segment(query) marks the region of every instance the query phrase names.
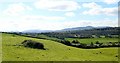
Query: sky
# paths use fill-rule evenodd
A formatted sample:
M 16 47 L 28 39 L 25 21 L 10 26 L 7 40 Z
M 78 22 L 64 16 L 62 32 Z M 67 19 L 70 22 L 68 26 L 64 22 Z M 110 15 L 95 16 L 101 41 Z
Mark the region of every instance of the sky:
M 87 1 L 83 0 L 0 0 L 0 31 L 21 31 L 34 29 L 43 30 L 60 30 L 60 29 L 76 27 L 93 26 L 97 27 L 100 26 L 106 26 L 117 27 L 118 25 L 118 7 L 118 2 L 119 0 L 85 0 Z

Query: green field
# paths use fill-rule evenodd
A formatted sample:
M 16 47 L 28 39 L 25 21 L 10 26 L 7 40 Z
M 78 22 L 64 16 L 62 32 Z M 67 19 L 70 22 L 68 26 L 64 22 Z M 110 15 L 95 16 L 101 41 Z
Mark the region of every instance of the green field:
M 3 55 L 2 60 L 5 61 L 118 61 L 118 57 L 115 56 L 118 56 L 118 48 L 108 48 L 92 49 L 85 49 L 77 48 L 69 46 L 64 45 L 60 43 L 54 42 L 55 41 L 41 39 L 31 38 L 19 36 L 15 36 L 15 38 L 13 35 L 9 34 L 2 34 L 2 50 L 3 54 L 2 57 Z M 22 46 L 14 46 L 12 45 L 19 44 L 23 41 L 27 39 L 31 39 L 42 43 L 46 46 L 44 47 L 48 50 L 31 49 L 33 48 L 26 48 Z M 108 39 L 104 40 L 107 41 L 107 40 Z
M 95 43 L 97 41 L 101 42 L 100 43 L 113 42 L 118 42 L 118 38 L 87 38 L 83 39 L 75 38 L 66 38 L 66 40 L 68 40 L 72 42 L 73 40 L 77 40 L 81 43 L 90 44 L 91 42 Z

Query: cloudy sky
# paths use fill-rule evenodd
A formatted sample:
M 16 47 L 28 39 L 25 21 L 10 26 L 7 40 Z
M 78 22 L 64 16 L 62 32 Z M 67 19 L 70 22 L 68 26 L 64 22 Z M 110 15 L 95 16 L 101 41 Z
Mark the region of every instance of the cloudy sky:
M 46 30 L 58 30 L 66 28 L 76 27 L 91 26 L 110 26 L 114 27 L 118 26 L 118 0 L 91 0 L 87 1 L 79 0 L 0 0 L 0 31 L 20 31 L 33 29 Z

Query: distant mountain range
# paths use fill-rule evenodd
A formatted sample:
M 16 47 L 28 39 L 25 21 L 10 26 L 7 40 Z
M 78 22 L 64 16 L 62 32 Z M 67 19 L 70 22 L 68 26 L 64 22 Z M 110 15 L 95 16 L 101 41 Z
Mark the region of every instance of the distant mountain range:
M 64 29 L 62 30 L 67 31 L 78 30 L 82 30 L 91 29 L 96 28 L 91 26 L 87 26 L 85 27 L 81 27 L 69 28 Z
M 87 30 L 97 28 L 105 28 L 109 26 L 103 26 L 95 27 L 91 26 L 87 26 L 85 27 L 80 27 L 68 28 L 62 30 L 64 31 L 68 31 L 81 30 Z
M 56 31 L 50 30 L 37 30 L 39 29 L 31 30 L 26 30 L 22 32 L 26 33 L 39 33 L 52 32 L 57 32 L 68 31 L 81 30 L 86 30 L 96 28 L 106 28 L 108 26 L 99 27 L 87 26 L 85 27 L 77 27 L 71 28 L 67 28 L 60 30 L 54 30 Z
M 26 30 L 21 32 L 26 33 L 42 33 L 45 32 L 43 33 L 48 32 L 52 32 L 52 30 L 40 30 L 34 29 L 36 30 Z

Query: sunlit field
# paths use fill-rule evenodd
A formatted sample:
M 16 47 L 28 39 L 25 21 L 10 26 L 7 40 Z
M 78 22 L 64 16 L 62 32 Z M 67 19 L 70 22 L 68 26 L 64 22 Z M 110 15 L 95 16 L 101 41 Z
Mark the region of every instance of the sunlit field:
M 18 36 L 17 35 L 13 37 L 11 34 L 2 34 L 2 44 L 3 58 L 2 56 L 3 61 L 118 61 L 118 48 L 115 47 L 111 48 L 107 48 L 91 49 L 85 49 L 77 48 L 69 46 L 67 46 L 63 44 L 49 40 L 38 39 L 34 38 L 30 38 L 26 37 Z M 43 43 L 46 49 L 47 50 L 43 50 L 37 49 L 27 48 L 23 46 L 14 46 L 15 44 L 19 44 L 23 41 L 27 39 L 29 39 L 37 41 Z M 118 40 L 114 39 L 112 39 L 116 41 Z

